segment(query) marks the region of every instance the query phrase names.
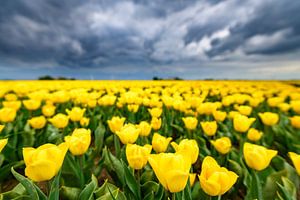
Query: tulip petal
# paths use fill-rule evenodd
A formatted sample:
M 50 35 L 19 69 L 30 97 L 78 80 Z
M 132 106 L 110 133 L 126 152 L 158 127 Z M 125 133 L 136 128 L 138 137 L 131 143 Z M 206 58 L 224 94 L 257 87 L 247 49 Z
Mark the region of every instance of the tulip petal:
M 56 174 L 56 164 L 52 162 L 45 160 L 39 160 L 25 167 L 25 175 L 35 182 L 46 181 L 52 179 Z
M 180 170 L 171 170 L 164 175 L 166 175 L 167 185 L 168 190 L 173 193 L 182 191 L 185 187 L 187 183 L 189 177 L 189 173 L 184 172 Z

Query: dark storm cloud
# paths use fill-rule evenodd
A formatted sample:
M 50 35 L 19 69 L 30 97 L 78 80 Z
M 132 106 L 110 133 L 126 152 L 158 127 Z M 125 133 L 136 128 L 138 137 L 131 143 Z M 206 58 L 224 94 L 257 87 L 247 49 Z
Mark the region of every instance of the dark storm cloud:
M 127 67 L 132 66 L 137 70 L 144 71 L 150 67 L 153 73 L 167 68 L 173 70 L 178 69 L 178 73 L 184 73 L 183 69 L 179 67 L 170 67 L 182 65 L 192 71 L 202 66 L 212 66 L 210 70 L 214 70 L 213 66 L 222 65 L 237 65 L 246 66 L 245 62 L 255 60 L 267 64 L 267 60 L 274 60 L 273 55 L 281 55 L 290 54 L 290 58 L 296 62 L 300 45 L 300 1 L 288 0 L 249 0 L 241 1 L 237 0 L 163 1 L 158 0 L 146 1 L 135 0 L 131 1 L 89 0 L 68 0 L 64 1 L 54 0 L 41 1 L 35 0 L 2 0 L 0 10 L 0 67 L 4 68 L 11 66 L 18 68 L 34 66 L 38 68 L 79 69 L 114 68 L 120 70 L 119 66 L 123 66 L 125 72 Z

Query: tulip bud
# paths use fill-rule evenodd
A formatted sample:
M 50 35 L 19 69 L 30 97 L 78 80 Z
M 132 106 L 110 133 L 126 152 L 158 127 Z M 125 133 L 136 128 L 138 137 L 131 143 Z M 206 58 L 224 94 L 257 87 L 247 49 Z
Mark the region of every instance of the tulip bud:
M 157 118 L 153 117 L 151 121 L 151 128 L 152 126 L 153 130 L 157 130 L 160 129 L 162 121 L 161 122 L 161 118 Z
M 166 138 L 166 137 L 159 135 L 161 134 L 155 133 L 154 134 L 152 140 L 152 146 L 154 150 L 158 153 L 164 152 L 166 151 L 169 144 L 172 139 L 171 137 Z
M 47 104 L 42 107 L 42 112 L 44 116 L 49 117 L 53 116 L 55 113 L 56 107 L 54 105 L 50 104 L 51 105 Z
M 32 110 L 30 111 L 34 110 L 37 110 L 41 105 L 41 101 L 39 100 L 31 99 L 27 99 L 29 100 L 24 100 L 23 103 L 25 107 L 27 110 Z
M 182 118 L 182 119 L 184 123 L 186 128 L 190 130 L 192 130 L 196 129 L 198 122 L 197 118 L 193 117 L 186 117 Z
M 223 122 L 225 119 L 227 115 L 227 113 L 225 112 L 220 111 L 216 110 L 214 111 L 213 112 L 213 116 L 215 120 L 219 122 Z
M 66 110 L 71 121 L 77 122 L 81 120 L 82 119 L 85 112 L 85 109 L 82 109 L 78 107 L 73 107 L 71 111 L 67 109 Z
M 300 155 L 293 152 L 290 152 L 288 153 L 290 157 L 297 172 L 300 177 Z
M 177 144 L 174 142 L 171 143 L 172 147 L 175 149 L 176 153 L 180 153 L 185 156 L 189 156 L 191 160 L 191 164 L 193 164 L 197 161 L 199 152 L 199 148 L 197 143 L 196 140 L 192 140 L 184 139 L 182 140 L 181 140 L 179 144 Z
M 211 136 L 215 135 L 215 134 L 217 130 L 217 125 L 216 121 L 208 121 L 206 122 L 200 122 L 201 126 L 203 130 L 206 135 Z
M 121 131 L 117 131 L 116 134 L 120 139 L 123 144 L 133 144 L 137 139 L 139 135 L 140 131 L 141 130 L 134 125 L 129 123 L 130 124 L 126 124 L 119 130 Z
M 57 128 L 65 128 L 68 124 L 69 120 L 68 116 L 67 116 L 63 114 L 59 113 L 60 114 L 57 114 L 53 117 L 48 120 L 52 123 L 53 127 L 54 126 Z
M 140 133 L 141 136 L 148 136 L 151 132 L 151 128 L 152 128 L 150 124 L 148 122 L 144 121 L 143 121 L 138 124 L 140 125 L 137 125 L 141 132 Z
M 264 125 L 271 126 L 272 126 L 278 123 L 279 119 L 279 115 L 276 113 L 268 112 L 264 112 L 266 113 L 260 113 L 258 114 L 262 121 Z
M 234 129 L 239 132 L 244 132 L 248 131 L 248 130 L 252 124 L 256 119 L 254 118 L 249 118 L 246 116 L 239 114 L 238 114 L 234 116 L 233 121 Z
M 90 119 L 85 117 L 83 117 L 80 121 L 80 125 L 83 127 L 87 127 L 89 125 Z
M 152 118 L 159 118 L 160 117 L 162 113 L 162 109 L 160 108 L 151 108 L 153 109 L 148 109 L 149 112 Z
M 210 141 L 211 143 L 219 153 L 223 154 L 227 154 L 230 150 L 232 145 L 231 142 L 230 138 L 226 137 L 222 137 L 218 139 L 217 138 L 214 142 L 213 140 Z
M 16 116 L 16 110 L 11 108 L 1 108 L 0 111 L 0 120 L 1 122 L 5 122 L 5 123 L 14 121 Z
M 290 120 L 292 127 L 299 129 L 300 129 L 300 116 L 294 116 L 290 118 Z
M 262 138 L 263 133 L 254 128 L 250 128 L 248 132 L 247 137 L 250 141 L 256 142 L 256 141 L 260 140 L 261 136 Z
M 71 136 L 67 136 L 64 138 L 66 142 L 69 146 L 69 149 L 72 154 L 77 156 L 78 155 L 83 155 L 88 149 L 90 145 L 91 141 L 91 130 L 89 129 L 80 128 L 74 130 Z
M 111 132 L 116 133 L 118 130 L 119 132 L 121 128 L 122 128 L 125 121 L 125 119 L 123 116 L 122 118 L 118 117 L 112 117 L 112 119 L 107 121 L 108 124 L 111 131 Z
M 130 167 L 137 170 L 141 169 L 146 165 L 148 160 L 148 156 L 150 155 L 152 148 L 152 146 L 147 144 L 143 146 L 141 146 L 134 144 L 127 144 L 126 147 L 126 156 Z
M 31 127 L 35 129 L 40 129 L 44 128 L 44 127 L 46 124 L 46 118 L 44 116 L 40 116 L 38 117 L 34 117 L 29 120 L 28 121 Z

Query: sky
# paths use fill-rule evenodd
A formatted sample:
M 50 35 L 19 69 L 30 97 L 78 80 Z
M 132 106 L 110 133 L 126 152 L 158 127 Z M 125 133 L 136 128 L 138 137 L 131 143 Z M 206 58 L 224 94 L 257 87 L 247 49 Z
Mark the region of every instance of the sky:
M 177 77 L 188 79 L 300 79 L 300 0 L 199 0 L 195 1 L 185 0 L 127 0 L 1 0 L 0 13 L 0 79 L 34 79 L 44 75 L 72 77 L 78 79 L 151 79 L 155 76 L 164 78 Z

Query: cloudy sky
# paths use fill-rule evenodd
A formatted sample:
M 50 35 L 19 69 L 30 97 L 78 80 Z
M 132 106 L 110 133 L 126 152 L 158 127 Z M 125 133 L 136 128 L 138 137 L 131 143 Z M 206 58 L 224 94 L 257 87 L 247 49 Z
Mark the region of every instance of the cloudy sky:
M 154 76 L 165 77 L 172 77 L 177 76 L 187 79 L 201 79 L 205 78 L 228 79 L 285 79 L 300 78 L 300 0 L 199 0 L 195 1 L 183 0 L 151 0 L 147 1 L 101 0 L 1 0 L 0 13 L 0 79 L 34 79 L 41 75 L 45 75 L 73 77 L 81 79 L 150 79 Z

